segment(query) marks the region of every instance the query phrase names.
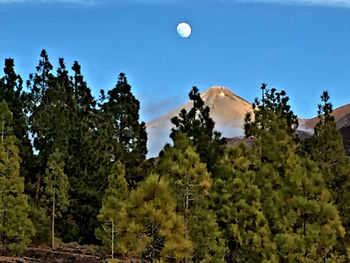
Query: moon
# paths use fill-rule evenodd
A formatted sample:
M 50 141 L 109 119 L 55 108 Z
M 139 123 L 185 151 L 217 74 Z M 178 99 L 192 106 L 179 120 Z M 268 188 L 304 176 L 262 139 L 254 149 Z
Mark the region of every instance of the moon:
M 186 38 L 190 36 L 192 31 L 191 32 L 191 28 L 189 24 L 182 22 L 184 23 L 179 23 L 177 26 L 177 31 L 180 36 L 184 38 Z

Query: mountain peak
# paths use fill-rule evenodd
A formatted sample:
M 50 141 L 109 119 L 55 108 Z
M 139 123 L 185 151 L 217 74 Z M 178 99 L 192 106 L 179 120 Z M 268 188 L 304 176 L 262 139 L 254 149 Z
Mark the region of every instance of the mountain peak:
M 202 96 L 220 96 L 222 97 L 228 95 L 235 95 L 231 90 L 225 87 L 221 86 L 212 86 L 211 88 L 206 91 L 202 93 Z
M 217 126 L 230 126 L 233 119 L 243 119 L 247 112 L 251 112 L 252 108 L 251 104 L 242 98 L 233 93 L 230 89 L 222 86 L 214 86 L 201 94 L 201 98 L 202 98 L 206 106 L 210 106 L 210 113 L 211 117 L 216 121 Z
M 251 107 L 250 103 L 244 99 L 238 96 L 229 89 L 223 86 L 214 86 L 212 87 L 201 94 L 201 98 L 202 98 L 206 105 L 212 108 L 214 105 L 212 104 L 222 103 L 223 100 L 235 101 L 241 103 L 245 104 L 246 106 Z
M 247 112 L 252 112 L 252 105 L 248 102 L 235 94 L 228 88 L 221 86 L 214 86 L 200 94 L 205 106 L 209 106 L 210 110 L 210 115 L 214 120 L 216 125 L 215 129 L 222 132 L 223 136 L 228 137 L 243 136 L 243 130 L 244 118 Z M 148 135 L 149 152 L 151 156 L 154 156 L 164 145 L 166 141 L 168 141 L 171 128 L 171 118 L 178 115 L 183 108 L 189 111 L 193 105 L 193 101 L 189 101 L 176 109 L 162 116 L 155 120 L 151 121 L 146 124 Z
M 217 85 L 213 86 L 206 91 L 207 92 L 214 92 L 218 93 L 223 92 L 227 92 L 227 91 L 232 93 L 231 90 L 230 90 L 227 88 L 223 86 L 222 86 Z

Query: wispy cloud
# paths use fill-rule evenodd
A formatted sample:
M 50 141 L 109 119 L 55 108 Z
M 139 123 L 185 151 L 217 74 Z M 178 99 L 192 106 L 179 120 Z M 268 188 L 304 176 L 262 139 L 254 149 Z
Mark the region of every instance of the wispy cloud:
M 32 3 L 44 3 L 48 4 L 53 3 L 69 3 L 86 4 L 95 4 L 101 2 L 106 2 L 103 0 L 99 0 L 101 1 L 95 0 L 0 0 L 0 4 L 13 4 Z M 112 2 L 118 2 L 116 1 L 109 1 Z
M 91 4 L 108 3 L 137 2 L 147 4 L 164 4 L 181 2 L 182 1 L 187 3 L 192 2 L 197 4 L 201 4 L 201 1 L 197 0 L 144 0 L 0 0 L 0 4 L 5 4 L 18 3 L 16 4 L 25 3 L 47 3 L 45 4 L 54 3 L 66 3 L 85 4 L 89 5 Z M 235 2 L 242 3 L 260 3 L 273 4 L 294 5 L 292 4 L 301 5 L 312 5 L 333 7 L 337 7 L 350 8 L 350 0 L 205 0 L 211 2 L 224 2 L 231 3 Z
M 14 4 L 35 3 L 49 4 L 56 3 L 65 3 L 84 4 L 88 5 L 92 4 L 96 4 L 115 3 L 134 3 L 155 4 L 163 4 L 176 3 L 176 1 L 183 1 L 181 0 L 0 0 L 0 4 Z M 192 0 L 187 0 L 190 1 L 194 1 Z
M 350 0 L 235 0 L 238 2 L 250 2 L 274 4 L 282 4 L 286 5 L 286 4 L 311 5 L 325 6 L 334 7 L 339 7 L 350 8 Z

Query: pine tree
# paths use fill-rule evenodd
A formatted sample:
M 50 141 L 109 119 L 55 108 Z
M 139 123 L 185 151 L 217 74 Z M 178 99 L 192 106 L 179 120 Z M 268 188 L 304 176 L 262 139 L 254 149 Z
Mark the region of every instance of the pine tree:
M 294 125 L 288 116 L 293 116 L 292 111 L 290 115 L 286 115 L 284 111 L 275 111 L 265 107 L 266 102 L 258 105 L 254 112 L 256 120 L 249 123 L 249 133 L 256 138 L 253 148 L 253 168 L 256 172 L 255 183 L 261 190 L 261 203 L 270 227 L 273 239 L 277 246 L 277 253 L 280 262 L 322 262 L 336 258 L 340 260 L 339 256 L 334 252 L 336 238 L 345 234 L 336 207 L 329 202 L 329 193 L 319 172 L 314 163 L 306 158 L 302 159 L 296 154 L 296 145 L 293 133 Z M 268 97 L 268 100 L 277 101 L 273 98 Z M 267 90 L 265 94 L 269 94 Z
M 107 184 L 107 174 L 111 157 L 99 151 L 102 147 L 105 152 L 106 143 L 101 144 L 101 140 L 96 140 L 96 134 L 101 132 L 97 129 L 100 124 L 96 116 L 95 102 L 91 100 L 92 96 L 81 74 L 79 63 L 74 64 L 74 77 L 70 77 L 64 63 L 64 59 L 60 58 L 56 76 L 51 73 L 52 67 L 45 52 L 39 65 L 38 72 L 33 79 L 32 95 L 33 101 L 33 113 L 31 117 L 34 137 L 34 146 L 38 150 L 37 165 L 38 178 L 36 196 L 38 208 L 39 206 L 40 189 L 45 173 L 45 166 L 51 153 L 57 148 L 63 156 L 64 164 L 64 171 L 69 178 L 70 187 L 71 207 L 70 221 L 78 225 L 75 237 L 68 237 L 72 241 L 76 241 L 80 236 L 84 242 L 95 242 L 94 230 L 98 224 L 96 217 L 100 208 L 104 190 Z M 109 159 L 107 163 L 101 161 L 102 157 Z M 67 224 L 67 227 L 72 227 L 72 224 Z
M 31 115 L 30 117 L 31 131 L 34 137 L 34 145 L 37 150 L 42 151 L 45 147 L 45 133 L 46 123 L 41 120 L 45 118 L 42 116 L 44 105 L 50 102 L 46 94 L 50 86 L 52 86 L 55 79 L 54 75 L 52 73 L 53 67 L 49 60 L 48 56 L 45 50 L 42 50 L 40 56 L 39 64 L 36 68 L 37 72 L 34 74 L 30 74 L 30 78 L 27 82 L 27 86 L 31 91 L 30 95 L 31 101 Z M 39 160 L 42 163 L 46 164 L 46 160 L 43 162 Z
M 200 156 L 202 162 L 206 164 L 209 172 L 215 172 L 215 167 L 222 153 L 222 146 L 226 144 L 226 140 L 220 136 L 222 134 L 214 130 L 215 124 L 213 120 L 210 116 L 210 109 L 208 106 L 204 106 L 204 102 L 201 98 L 199 91 L 197 87 L 193 87 L 189 95 L 190 100 L 193 102 L 193 106 L 189 112 L 184 109 L 182 109 L 179 115 L 172 118 L 171 121 L 174 126 L 171 132 L 170 137 L 174 140 L 178 132 L 185 134 L 192 142 L 197 152 Z
M 35 234 L 32 238 L 32 242 L 36 244 L 48 244 L 50 243 L 51 227 L 51 219 L 50 215 L 47 214 L 47 208 L 43 206 L 44 207 L 37 207 L 34 202 L 35 201 L 30 198 L 29 197 L 29 202 L 30 210 L 29 217 L 31 220 L 33 224 L 35 230 Z
M 139 122 L 139 117 L 140 103 L 134 96 L 131 91 L 131 87 L 128 83 L 124 73 L 120 73 L 117 84 L 114 89 L 108 91 L 108 97 L 106 102 L 102 106 L 105 117 L 111 119 L 113 124 L 113 131 L 110 141 L 115 142 L 114 151 L 115 159 L 120 159 L 125 166 L 126 172 L 126 180 L 131 187 L 135 186 L 143 177 L 143 172 L 142 165 L 146 157 L 147 151 L 147 136 L 145 122 Z
M 94 129 L 89 129 L 89 133 L 84 134 L 84 138 L 82 138 L 81 143 L 85 142 L 76 153 L 79 157 L 79 153 L 86 157 L 78 164 L 80 169 L 75 169 L 75 173 L 70 177 L 70 181 L 72 190 L 71 192 L 72 198 L 75 202 L 72 207 L 72 214 L 74 219 L 79 226 L 78 233 L 82 240 L 87 243 L 96 243 L 96 238 L 93 231 L 100 225 L 97 219 L 98 212 L 101 208 L 103 196 L 108 184 L 108 175 L 114 160 L 113 151 L 113 147 L 110 143 L 109 139 L 110 123 L 96 115 L 96 125 Z
M 28 137 L 28 118 L 27 118 L 29 107 L 29 96 L 23 90 L 23 82 L 20 75 L 16 74 L 15 69 L 14 60 L 9 58 L 5 60 L 4 75 L 0 80 L 0 101 L 5 100 L 9 108 L 13 115 L 13 120 L 12 122 L 14 135 L 17 139 L 16 144 L 19 149 L 19 155 L 22 161 L 20 171 L 20 175 L 24 177 L 26 183 L 25 187 L 27 192 L 31 189 L 27 188 L 27 183 L 34 181 L 32 167 L 34 160 L 32 146 Z
M 173 147 L 167 146 L 160 155 L 159 163 L 157 168 L 160 175 L 165 176 L 171 183 L 171 185 L 175 192 L 177 197 L 177 210 L 183 217 L 185 228 L 185 234 L 193 243 L 194 252 L 191 259 L 196 262 L 202 261 L 221 262 L 224 260 L 224 247 L 216 220 L 216 214 L 209 208 L 210 198 L 210 189 L 212 181 L 204 163 L 200 163 L 200 158 L 192 146 L 190 141 L 185 135 L 178 133 L 175 138 Z
M 276 246 L 272 239 L 271 232 L 260 201 L 261 197 L 261 191 L 255 183 L 255 172 L 249 169 L 250 163 L 250 159 L 249 152 L 244 145 L 228 149 L 220 163 L 217 176 L 213 186 L 213 201 L 218 217 L 218 223 L 223 232 L 229 250 L 226 254 L 229 262 L 278 262 L 276 254 Z
M 113 129 L 111 120 L 105 118 L 102 110 L 96 109 L 96 101 L 91 94 L 91 91 L 84 79 L 79 63 L 75 61 L 72 68 L 74 75 L 70 77 L 70 84 L 72 88 L 69 93 L 73 92 L 74 99 L 70 108 L 69 113 L 70 128 L 68 135 L 68 150 L 65 171 L 69 175 L 71 204 L 71 217 L 78 225 L 76 241 L 78 237 L 84 242 L 89 243 L 93 243 L 97 242 L 94 231 L 99 224 L 97 218 L 102 202 L 103 195 L 107 186 L 108 174 L 115 159 L 113 153 L 115 149 L 111 136 Z
M 62 159 L 62 155 L 57 148 L 49 157 L 46 170 L 46 175 L 44 179 L 45 188 L 44 192 L 46 195 L 47 208 L 51 213 L 51 242 L 52 248 L 55 248 L 55 218 L 61 216 L 61 212 L 65 212 L 69 204 L 68 192 L 69 188 L 68 176 L 64 172 L 64 163 Z
M 30 114 L 29 119 L 30 131 L 33 137 L 34 142 L 34 146 L 37 151 L 43 151 L 45 148 L 45 139 L 43 130 L 45 129 L 45 123 L 39 120 L 43 118 L 41 115 L 42 109 L 43 98 L 54 78 L 52 73 L 53 67 L 48 58 L 47 52 L 43 49 L 40 55 L 39 65 L 36 68 L 36 74 L 30 74 L 29 79 L 27 82 L 27 86 L 30 91 L 30 104 L 29 102 Z M 47 155 L 43 155 L 39 153 L 34 159 L 32 166 L 33 179 L 31 181 L 32 186 L 33 197 L 35 201 L 35 205 L 38 209 L 40 206 L 40 200 L 43 177 L 45 170 L 45 166 L 47 162 Z
M 81 72 L 81 68 L 80 64 L 76 61 L 75 60 L 72 69 L 74 72 L 74 77 L 71 78 L 74 88 L 74 92 L 76 100 L 78 104 L 78 107 L 85 113 L 89 112 L 92 109 L 96 106 L 96 102 L 92 95 L 91 96 L 91 91 L 84 79 L 84 78 Z
M 346 229 L 350 229 L 350 196 L 349 192 L 350 188 L 350 178 L 349 174 L 350 164 L 349 159 L 346 155 L 344 149 L 342 137 L 337 127 L 334 117 L 331 115 L 332 111 L 332 105 L 329 101 L 329 96 L 326 91 L 321 95 L 322 104 L 318 105 L 318 113 L 319 121 L 315 127 L 313 136 L 306 140 L 303 145 L 303 153 L 317 163 L 318 167 L 323 175 L 323 178 L 331 194 L 331 199 L 338 208 L 342 221 Z M 347 233 L 346 240 L 341 240 L 340 243 L 347 244 L 350 237 L 348 230 Z M 343 250 L 346 250 L 346 246 L 343 246 Z
M 108 178 L 108 185 L 102 203 L 102 207 L 97 218 L 103 226 L 95 230 L 97 236 L 102 242 L 106 250 L 111 253 L 111 257 L 114 258 L 114 254 L 126 254 L 127 251 L 122 241 L 122 231 L 125 231 L 125 225 L 127 224 L 126 205 L 129 194 L 128 191 L 128 187 L 125 178 L 125 171 L 123 165 L 118 161 L 114 163 Z
M 34 140 L 34 148 L 38 151 L 37 160 L 35 167 L 37 175 L 35 202 L 38 209 L 41 205 L 40 202 L 42 194 L 41 190 L 43 189 L 42 185 L 46 174 L 45 170 L 50 156 L 55 150 L 57 148 L 62 155 L 62 159 L 65 164 L 65 160 L 69 158 L 68 153 L 69 137 L 74 126 L 71 120 L 74 119 L 74 103 L 72 100 L 72 86 L 69 80 L 67 71 L 65 68 L 63 58 L 58 61 L 60 65 L 57 71 L 57 76 L 50 75 L 48 83 L 43 84 L 44 80 L 40 83 L 43 94 L 35 94 L 41 97 L 39 98 L 38 104 L 33 100 L 34 109 L 31 117 L 32 123 L 32 128 Z M 33 92 L 37 89 L 33 88 Z
M 66 158 L 67 154 L 69 141 L 69 135 L 72 128 L 71 119 L 74 119 L 75 109 L 73 98 L 73 93 L 72 84 L 69 79 L 68 72 L 65 66 L 64 61 L 61 57 L 59 60 L 59 67 L 57 70 L 57 76 L 52 79 L 48 87 L 43 95 L 42 100 L 36 111 L 33 115 L 33 120 L 36 125 L 40 127 L 40 136 L 34 142 L 34 146 L 40 151 L 39 153 L 45 161 L 48 157 L 57 147 Z
M 328 102 L 329 100 L 329 96 L 327 92 L 323 92 L 321 99 L 323 104 L 318 106 L 318 113 L 319 121 L 315 127 L 314 134 L 305 144 L 305 149 L 310 156 L 312 160 L 316 161 L 324 176 L 324 179 L 335 200 L 340 201 L 338 194 L 343 192 L 344 183 L 345 184 L 349 182 L 348 170 L 349 166 L 349 160 L 345 153 L 342 138 L 335 121 L 334 117 L 331 115 L 332 111 L 332 104 Z
M 180 216 L 175 213 L 176 203 L 172 195 L 169 185 L 165 179 L 161 178 L 157 175 L 150 175 L 146 180 L 140 183 L 137 188 L 130 193 L 130 200 L 127 208 L 128 220 L 128 225 L 125 244 L 129 252 L 137 256 L 143 256 L 147 261 L 152 262 L 159 260 L 172 260 L 177 262 L 190 256 L 192 251 L 191 242 L 185 238 L 184 226 Z
M 47 52 L 43 49 L 41 52 L 40 57 L 39 64 L 36 68 L 37 72 L 36 74 L 30 74 L 30 78 L 28 82 L 27 81 L 27 86 L 31 88 L 32 107 L 34 108 L 39 104 L 53 77 L 52 71 L 53 67 L 49 60 Z
M 253 104 L 253 109 L 258 111 L 254 111 L 254 120 L 253 122 L 251 113 L 247 113 L 244 126 L 245 132 L 246 137 L 254 136 L 257 129 L 261 129 L 268 128 L 263 126 L 268 124 L 264 119 L 266 114 L 274 113 L 279 116 L 287 122 L 286 129 L 287 133 L 291 136 L 296 140 L 295 132 L 298 126 L 298 121 L 297 117 L 293 112 L 288 104 L 289 98 L 284 90 L 280 92 L 273 88 L 270 90 L 266 89 L 267 84 L 263 83 L 261 87 L 262 95 L 261 102 L 256 98 Z
M 5 101 L 0 102 L 0 162 L 0 255 L 13 254 L 17 254 L 31 242 L 30 238 L 35 233 L 32 223 L 28 217 L 29 211 L 29 207 L 27 201 L 27 197 L 24 193 L 24 179 L 19 175 L 20 165 L 20 160 L 17 146 L 15 145 L 16 139 L 12 134 L 11 123 L 12 119 L 12 115 Z

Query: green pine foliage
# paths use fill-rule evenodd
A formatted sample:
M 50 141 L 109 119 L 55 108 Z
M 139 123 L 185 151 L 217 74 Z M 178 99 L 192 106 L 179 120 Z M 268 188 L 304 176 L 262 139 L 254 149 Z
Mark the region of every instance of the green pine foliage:
M 193 87 L 189 95 L 190 100 L 193 102 L 193 106 L 189 112 L 184 109 L 182 109 L 179 115 L 172 118 L 171 122 L 174 126 L 171 131 L 170 137 L 174 140 L 176 137 L 178 132 L 185 134 L 192 142 L 194 147 L 199 155 L 202 162 L 206 164 L 209 172 L 214 172 L 219 158 L 222 154 L 222 146 L 226 144 L 226 140 L 220 136 L 222 134 L 214 130 L 215 123 L 210 116 L 210 109 L 208 106 L 204 106 L 204 102 L 201 98 L 199 91 L 197 87 Z
M 194 250 L 192 256 L 189 258 L 194 262 L 213 262 L 217 263 L 224 262 L 225 246 L 222 236 L 217 223 L 217 217 L 214 211 L 209 208 L 210 202 L 207 196 L 199 195 L 193 198 L 193 204 L 190 206 L 186 215 L 187 216 L 187 220 L 186 224 L 188 237 L 191 241 L 193 245 Z
M 81 148 L 75 153 L 81 153 L 81 157 L 87 157 L 76 165 L 76 173 L 71 173 L 70 182 L 72 187 L 71 194 L 75 204 L 72 204 L 72 214 L 74 219 L 78 225 L 79 230 L 79 234 L 82 238 L 83 242 L 96 242 L 94 231 L 99 224 L 97 216 L 101 207 L 105 189 L 107 188 L 108 182 L 108 176 L 113 160 L 113 149 L 108 138 L 109 130 L 110 125 L 102 119 L 100 123 L 97 123 L 95 128 L 85 135 L 80 142 Z M 100 120 L 97 116 L 96 121 Z
M 180 262 L 182 259 L 190 257 L 192 250 L 192 244 L 185 236 L 185 231 L 182 217 L 176 214 L 176 201 L 173 196 L 168 182 L 163 178 L 161 178 L 157 175 L 151 175 L 141 182 L 137 188 L 130 193 L 130 198 L 127 209 L 128 220 L 128 224 L 125 243 L 130 253 L 137 256 L 143 256 L 147 261 L 152 262 L 158 260 L 170 260 Z
M 349 157 L 345 154 L 342 137 L 337 127 L 334 117 L 331 115 L 332 111 L 332 105 L 329 101 L 329 96 L 327 92 L 323 92 L 321 97 L 322 103 L 318 107 L 318 113 L 319 121 L 315 127 L 313 136 L 306 140 L 303 145 L 303 154 L 307 156 L 317 163 L 318 168 L 321 172 L 327 187 L 331 194 L 330 198 L 337 207 L 341 217 L 343 224 L 347 230 L 350 229 L 350 177 L 349 172 L 350 166 Z M 350 248 L 348 244 L 350 236 L 349 231 L 347 232 L 346 239 L 340 241 L 343 251 Z
M 302 262 L 326 262 L 335 257 L 339 262 L 343 259 L 338 253 L 334 253 L 337 238 L 344 236 L 345 232 L 340 219 L 336 206 L 330 203 L 330 195 L 328 190 L 324 183 L 322 176 L 313 162 L 306 159 L 301 161 L 299 157 L 295 157 L 296 161 L 291 163 L 293 165 L 286 172 L 283 182 L 282 192 L 285 203 L 280 209 L 281 219 L 278 226 L 279 232 L 275 237 L 275 241 L 277 245 L 279 254 L 281 259 L 289 261 L 298 260 Z
M 57 148 L 49 157 L 46 170 L 46 175 L 44 179 L 44 183 L 45 187 L 44 191 L 45 195 L 45 202 L 47 205 L 47 209 L 51 215 L 51 240 L 52 248 L 56 247 L 55 246 L 54 242 L 55 240 L 55 219 L 62 216 L 62 212 L 66 211 L 69 204 L 68 189 L 69 191 L 69 183 L 67 175 L 64 172 L 64 164 L 62 155 Z
M 35 193 L 34 198 L 37 210 L 48 206 L 47 202 L 52 206 L 52 193 L 48 193 L 47 185 L 52 180 L 50 173 L 46 170 L 53 168 L 48 166 L 52 164 L 50 158 L 56 158 L 57 165 L 54 177 L 63 172 L 68 177 L 69 175 L 66 169 L 66 161 L 71 159 L 73 156 L 69 155 L 69 146 L 71 142 L 71 135 L 75 129 L 74 121 L 75 119 L 75 107 L 73 95 L 72 85 L 67 71 L 63 59 L 59 59 L 59 66 L 55 77 L 51 72 L 52 67 L 48 60 L 46 52 L 42 52 L 42 57 L 38 67 L 38 71 L 32 81 L 32 108 L 31 121 L 32 135 L 34 139 L 33 143 L 37 153 L 36 158 L 36 162 L 33 164 L 37 179 L 33 186 Z M 62 181 L 66 192 L 70 190 L 67 183 Z M 60 152 L 52 156 L 50 156 L 56 151 Z M 54 222 L 54 218 L 51 214 L 51 221 Z M 55 208 L 50 208 L 51 213 Z M 59 227 L 63 226 L 61 221 Z M 52 224 L 51 229 L 55 229 Z M 54 242 L 54 237 L 50 239 Z M 60 154 L 60 160 L 57 159 Z M 65 201 L 59 201 L 65 204 Z
M 29 79 L 27 82 L 27 86 L 30 91 L 30 96 L 29 109 L 30 107 L 29 122 L 30 132 L 33 138 L 33 147 L 40 153 L 35 156 L 31 169 L 32 177 L 27 186 L 28 187 L 37 208 L 40 208 L 40 199 L 43 180 L 43 176 L 45 173 L 45 168 L 47 161 L 48 154 L 43 154 L 46 145 L 44 132 L 45 124 L 42 120 L 41 112 L 43 112 L 41 104 L 44 103 L 44 95 L 54 77 L 52 73 L 53 67 L 49 60 L 48 56 L 45 50 L 42 50 L 40 56 L 39 64 L 36 68 L 36 74 L 30 74 Z
M 47 161 L 50 154 L 55 151 L 57 147 L 63 156 L 67 156 L 70 132 L 73 129 L 71 119 L 74 119 L 74 110 L 73 92 L 71 83 L 63 59 L 59 59 L 59 63 L 60 65 L 57 71 L 57 76 L 51 79 L 46 89 L 42 95 L 42 99 L 40 105 L 33 112 L 33 126 L 36 128 L 35 133 L 34 147 L 39 151 L 39 158 Z
M 220 163 L 218 174 L 213 186 L 213 198 L 214 206 L 218 216 L 218 223 L 223 232 L 228 249 L 227 257 L 230 262 L 278 262 L 276 252 L 276 244 L 273 242 L 269 224 L 262 208 L 261 199 L 262 194 L 260 189 L 255 183 L 255 173 L 250 168 L 250 161 L 249 150 L 243 145 L 228 149 Z
M 21 159 L 20 175 L 25 178 L 26 186 L 30 182 L 36 181 L 33 177 L 32 166 L 34 159 L 33 150 L 28 135 L 29 128 L 28 125 L 29 97 L 30 96 L 23 91 L 23 81 L 20 75 L 18 75 L 15 71 L 14 59 L 5 59 L 4 76 L 0 80 L 0 101 L 5 100 L 9 108 L 13 115 L 12 123 L 14 136 L 17 138 L 16 144 L 19 150 L 19 155 Z M 26 193 L 31 190 L 26 187 Z
M 125 178 L 125 173 L 124 166 L 118 161 L 114 163 L 108 178 L 108 185 L 102 203 L 102 207 L 98 215 L 98 220 L 101 222 L 102 226 L 96 229 L 95 233 L 98 239 L 102 241 L 104 248 L 113 259 L 114 254 L 120 255 L 124 255 L 128 252 L 123 242 L 123 235 L 127 235 L 126 230 L 127 219 L 126 206 L 129 195 L 128 188 Z
M 255 183 L 261 190 L 261 199 L 262 207 L 270 226 L 273 240 L 276 244 L 278 257 L 280 262 L 323 262 L 333 258 L 341 259 L 333 251 L 337 238 L 345 234 L 336 207 L 329 202 L 329 192 L 321 176 L 314 163 L 306 158 L 302 159 L 296 154 L 296 147 L 294 136 L 291 132 L 294 128 L 288 117 L 293 115 L 285 115 L 283 111 L 278 110 L 274 111 L 266 107 L 263 99 L 263 104 L 259 104 L 255 111 L 255 121 L 250 121 L 246 127 L 249 127 L 249 133 L 257 139 L 252 149 L 254 158 L 253 165 L 256 172 Z
M 96 100 L 84 78 L 80 64 L 75 61 L 70 72 L 66 67 L 63 59 L 59 59 L 57 70 L 51 65 L 47 53 L 43 49 L 35 74 L 31 74 L 27 83 L 29 93 L 24 92 L 22 77 L 16 73 L 13 59 L 5 59 L 4 73 L 0 81 L 0 123 L 0 255 L 17 255 L 31 242 L 49 242 L 50 222 L 53 242 L 56 231 L 66 241 L 101 244 L 111 257 L 141 257 L 149 262 L 280 262 L 349 262 L 350 194 L 349 160 L 344 151 L 342 139 L 334 119 L 328 93 L 324 91 L 318 113 L 319 119 L 313 137 L 301 142 L 296 135 L 298 120 L 288 104 L 289 100 L 284 91 L 268 90 L 265 83 L 261 86 L 262 98 L 253 103 L 254 113 L 245 118 L 245 135 L 255 140 L 252 147 L 241 146 L 224 149 L 225 140 L 214 130 L 215 124 L 197 89 L 193 88 L 188 96 L 194 105 L 189 111 L 183 110 L 171 120 L 173 127 L 171 134 L 173 145 L 166 145 L 158 158 L 146 160 L 147 140 L 145 124 L 139 120 L 140 103 L 133 94 L 124 73 L 120 74 L 116 86 Z M 30 195 L 30 207 L 25 192 Z
M 174 146 L 167 145 L 161 153 L 157 168 L 157 171 L 162 175 L 166 175 L 172 182 L 179 197 L 179 200 L 182 200 L 181 196 L 182 192 L 189 184 L 196 185 L 196 188 L 203 194 L 208 196 L 212 180 L 206 168 L 206 165 L 200 161 L 199 156 L 194 149 L 190 140 L 182 133 L 178 133 L 174 139 Z
M 288 105 L 289 98 L 283 90 L 280 92 L 273 88 L 270 90 L 266 89 L 267 86 L 264 82 L 261 87 L 262 95 L 261 102 L 256 98 L 253 104 L 254 116 L 248 113 L 245 120 L 245 125 L 244 125 L 246 137 L 254 136 L 257 129 L 263 129 L 268 127 L 265 116 L 273 113 L 279 116 L 286 121 L 287 125 L 284 127 L 289 135 L 296 139 L 295 132 L 298 126 L 298 121 L 297 116 L 292 112 L 289 103 Z
M 305 142 L 306 150 L 311 159 L 315 161 L 322 172 L 326 185 L 331 192 L 336 203 L 341 202 L 341 194 L 344 193 L 344 186 L 349 183 L 349 175 L 348 171 L 349 167 L 349 159 L 346 155 L 344 150 L 342 138 L 336 124 L 334 117 L 331 115 L 332 111 L 332 106 L 329 102 L 329 95 L 325 91 L 321 97 L 323 104 L 319 105 L 319 109 L 318 113 L 319 121 L 315 127 L 313 136 Z
M 128 83 L 124 73 L 120 73 L 116 86 L 108 92 L 107 100 L 101 105 L 106 118 L 112 121 L 113 128 L 110 140 L 114 142 L 114 149 L 113 153 L 116 159 L 120 159 L 125 166 L 126 172 L 126 179 L 129 185 L 133 187 L 140 181 L 142 180 L 144 175 L 142 166 L 147 154 L 147 136 L 145 123 L 139 121 L 139 117 L 140 103 L 134 96 L 131 91 L 131 87 Z
M 201 163 L 200 158 L 194 149 L 189 139 L 184 134 L 178 133 L 175 138 L 173 147 L 168 146 L 162 151 L 157 170 L 160 175 L 164 176 L 170 181 L 177 198 L 177 212 L 182 215 L 185 227 L 185 234 L 192 242 L 194 251 L 191 260 L 195 262 L 223 262 L 225 249 L 218 226 L 216 222 L 216 214 L 209 208 L 210 200 L 210 189 L 212 182 L 210 175 L 207 171 L 205 163 Z
M 35 230 L 35 234 L 32 238 L 32 243 L 35 244 L 48 244 L 50 243 L 51 225 L 51 219 L 50 215 L 47 214 L 47 208 L 45 207 L 37 207 L 32 199 L 30 199 L 29 202 L 30 207 L 30 211 L 29 216 L 33 224 Z
M 74 76 L 70 77 L 72 85 L 74 101 L 73 107 L 71 107 L 71 115 L 70 120 L 72 128 L 69 133 L 68 156 L 66 163 L 65 169 L 70 181 L 71 212 L 70 216 L 78 227 L 76 235 L 80 236 L 85 243 L 96 242 L 94 231 L 99 224 L 97 218 L 98 213 L 101 207 L 102 199 L 105 190 L 107 186 L 108 175 L 112 162 L 113 142 L 109 140 L 112 128 L 112 125 L 104 119 L 100 111 L 96 109 L 96 100 L 91 96 L 91 91 L 84 79 L 79 63 L 75 61 L 73 66 Z M 68 236 L 64 239 L 77 241 Z
M 86 243 L 95 242 L 94 230 L 98 225 L 97 215 L 100 208 L 104 191 L 107 185 L 108 172 L 111 167 L 113 157 L 113 141 L 109 135 L 112 134 L 113 126 L 96 107 L 96 102 L 92 97 L 91 92 L 83 78 L 80 66 L 76 61 L 72 68 L 74 72 L 74 76 L 69 76 L 63 59 L 59 59 L 59 67 L 55 76 L 53 72 L 53 68 L 49 61 L 47 54 L 43 49 L 36 75 L 32 75 L 28 84 L 31 91 L 31 129 L 34 140 L 34 146 L 37 152 L 36 161 L 33 166 L 36 179 L 32 184 L 33 196 L 37 209 L 41 206 L 42 187 L 45 176 L 46 165 L 50 154 L 57 148 L 63 156 L 65 174 L 68 176 L 70 185 L 70 204 L 67 227 L 76 229 L 74 235 L 63 236 L 64 240 L 77 241 L 79 237 Z M 63 228 L 64 232 L 69 230 Z
M 24 178 L 19 175 L 20 165 L 19 151 L 16 145 L 16 139 L 12 134 L 11 123 L 12 115 L 5 101 L 0 102 L 0 255 L 17 255 L 31 242 L 31 238 L 35 231 L 32 223 L 28 216 L 29 214 L 29 207 L 27 197 L 24 193 Z

